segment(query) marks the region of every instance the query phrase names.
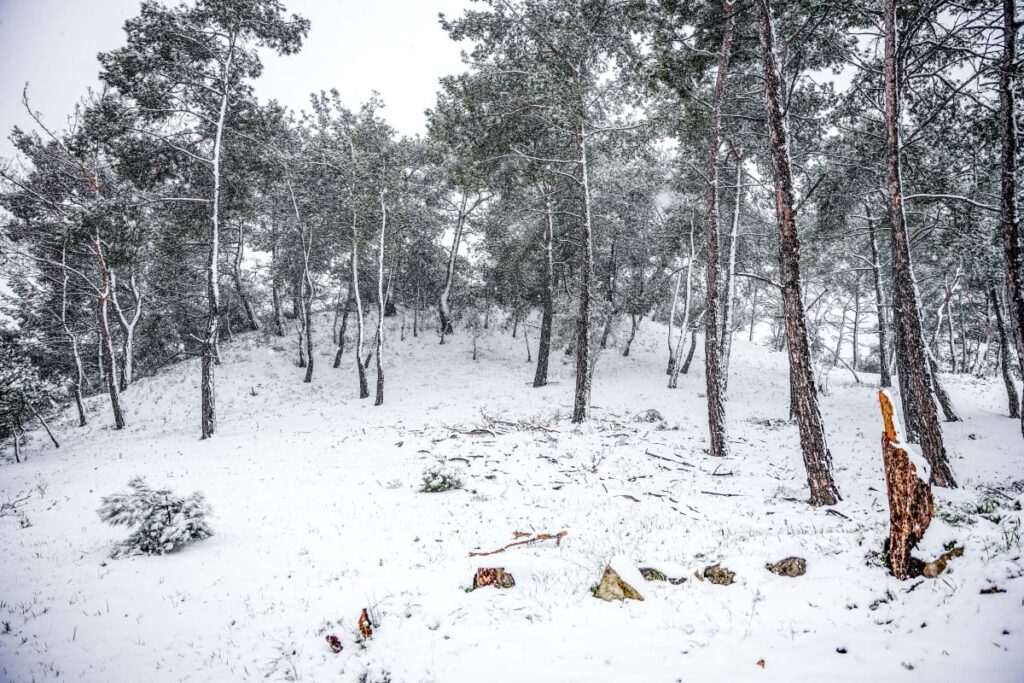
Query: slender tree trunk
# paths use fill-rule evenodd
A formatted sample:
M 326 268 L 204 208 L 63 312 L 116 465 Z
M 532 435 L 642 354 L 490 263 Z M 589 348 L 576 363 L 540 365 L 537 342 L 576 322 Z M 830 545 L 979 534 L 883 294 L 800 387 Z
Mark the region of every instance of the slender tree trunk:
M 538 387 L 545 386 L 548 381 L 548 371 L 554 310 L 554 270 L 553 247 L 553 220 L 550 197 L 545 193 L 544 255 L 544 260 L 542 282 L 542 314 L 537 363 L 533 386 Z
M 692 343 L 685 364 L 685 369 L 680 361 L 685 343 L 685 336 L 690 324 L 690 315 L 692 295 L 692 272 L 695 255 L 694 234 L 694 225 L 691 217 L 689 236 L 689 254 L 686 268 L 683 313 L 683 319 L 676 347 L 676 357 L 673 363 L 673 370 L 667 387 L 671 389 L 677 388 L 678 382 L 678 377 L 680 373 L 686 374 L 693 355 L 696 342 L 696 326 L 692 334 Z
M 897 34 L 897 0 L 885 0 L 884 12 L 885 34 L 885 58 L 884 62 L 887 142 L 888 200 L 888 211 L 892 237 L 892 260 L 894 287 L 895 319 L 900 331 L 898 339 L 904 353 L 900 382 L 902 402 L 911 406 L 919 421 L 921 450 L 931 467 L 931 483 L 936 486 L 955 487 L 956 483 L 949 465 L 932 393 L 933 384 L 922 331 L 916 284 L 913 272 L 909 238 L 904 210 L 901 171 L 899 124 L 900 115 Z
M 271 271 L 271 281 L 273 312 L 274 331 L 277 336 L 285 336 L 284 318 L 280 290 L 280 278 L 278 260 L 278 238 L 274 237 L 272 249 Z
M 931 351 L 926 349 L 928 357 L 934 394 L 939 403 L 947 422 L 957 422 L 962 420 L 957 413 L 950 397 L 946 391 L 939 377 L 939 369 L 937 361 Z
M 468 196 L 464 194 L 459 208 L 454 237 L 447 264 L 445 279 L 439 299 L 439 314 L 441 333 L 441 344 L 444 343 L 445 336 L 453 334 L 453 328 L 450 307 L 450 295 L 454 280 L 458 252 L 466 218 L 466 209 L 468 201 Z
M 384 286 L 384 273 L 385 243 L 387 224 L 387 210 L 383 188 L 380 194 L 381 218 L 381 224 L 378 248 L 377 281 L 378 315 L 376 337 L 376 393 L 374 405 L 381 405 L 384 400 L 384 376 L 382 364 L 383 332 L 383 325 L 386 301 Z
M 115 357 L 109 325 L 108 306 L 108 300 L 111 290 L 111 274 L 103 256 L 100 236 L 97 232 L 94 237 L 94 248 L 98 261 L 101 277 L 101 286 L 97 298 L 97 321 L 101 344 L 101 355 L 102 367 L 108 390 L 114 419 L 115 429 L 119 430 L 123 428 L 125 424 L 118 388 L 115 370 Z
M 625 357 L 629 357 L 631 345 L 635 338 L 639 325 L 643 318 L 642 315 L 631 314 L 631 331 L 623 350 L 622 355 Z
M 781 108 L 780 76 L 775 53 L 775 36 L 770 0 L 755 0 L 759 15 L 759 32 L 763 57 L 768 128 L 774 165 L 776 209 L 779 231 L 779 257 L 787 340 L 789 348 L 790 380 L 810 494 L 810 503 L 815 506 L 836 504 L 840 498 L 831 473 L 831 456 L 827 444 L 818 404 L 801 291 L 799 259 L 800 253 L 793 194 L 786 121 Z
M 759 290 L 757 283 L 753 282 L 751 284 L 750 311 L 750 322 L 748 332 L 748 342 L 753 342 L 756 322 L 757 307 Z
M 852 372 L 856 373 L 859 368 L 859 334 L 861 314 L 861 285 L 859 274 L 855 282 L 854 297 L 854 313 L 852 335 Z
M 708 133 L 708 147 L 706 167 L 705 220 L 707 253 L 706 260 L 705 370 L 706 374 L 706 391 L 709 426 L 710 456 L 723 457 L 728 455 L 722 380 L 721 351 L 719 339 L 719 283 L 718 172 L 721 124 L 720 119 L 725 93 L 729 62 L 733 48 L 735 21 L 733 2 L 722 0 L 726 17 L 718 65 Z
M 697 343 L 697 330 L 700 324 L 700 319 L 704 316 L 705 312 L 703 310 L 691 328 L 691 339 L 688 353 L 684 361 L 681 366 L 680 372 L 683 374 L 687 374 L 691 364 Z
M 68 340 L 72 362 L 75 372 L 72 390 L 79 418 L 79 426 L 87 425 L 87 419 L 83 401 L 83 387 L 84 371 L 77 336 L 70 327 L 67 316 L 69 275 L 66 263 L 66 249 L 62 248 L 62 256 L 61 321 L 63 331 Z
M 22 400 L 24 404 L 44 429 L 47 435 L 50 439 L 55 449 L 59 449 L 60 445 L 51 430 L 48 424 L 41 414 L 36 410 L 32 403 L 28 401 L 26 397 L 22 393 Z
M 1019 24 L 1016 19 L 1016 0 L 1003 0 L 1003 51 L 999 82 L 1000 104 L 1000 124 L 1002 145 L 1001 164 L 1001 204 L 1000 217 L 1008 295 L 1007 307 L 1010 320 L 1011 335 L 1014 341 L 1019 365 L 1024 373 L 1024 236 L 1021 231 L 1017 201 L 1017 170 L 1018 136 L 1015 100 L 1015 90 L 1019 68 L 1017 61 L 1017 35 Z M 1024 435 L 1024 409 L 1022 412 L 1021 430 Z
M 417 286 L 416 292 L 416 296 L 413 307 L 413 321 L 412 330 L 414 338 L 418 337 L 418 315 L 421 304 L 420 289 Z
M 989 294 L 995 311 L 1000 347 L 1000 364 L 1001 374 L 1007 394 L 1008 406 L 1008 415 L 1012 418 L 1021 418 L 1021 403 L 1012 374 L 1012 363 L 1011 344 L 996 289 L 993 285 Z
M 238 233 L 237 243 L 234 258 L 233 277 L 237 294 L 241 303 L 251 330 L 256 331 L 260 330 L 257 316 L 243 285 L 242 278 L 242 264 L 244 252 L 244 223 L 239 220 L 237 229 Z
M 528 337 L 529 325 L 528 318 L 524 320 L 523 327 L 523 333 L 524 343 L 526 347 L 527 353 L 527 357 L 526 362 L 531 364 L 532 360 L 532 356 L 530 344 Z
M 350 187 L 348 199 L 351 213 L 351 257 L 352 293 L 356 306 L 356 317 L 357 327 L 355 357 L 358 376 L 359 392 L 359 399 L 367 398 L 369 394 L 365 369 L 362 361 L 364 333 L 364 326 L 363 311 L 359 283 L 359 266 L 358 245 L 359 239 L 356 209 L 354 199 L 354 189 Z M 352 165 L 355 170 L 356 158 L 354 146 L 350 138 L 349 143 Z M 352 186 L 354 187 L 356 181 L 355 174 L 353 169 Z
M 738 235 L 738 228 L 741 214 L 742 198 L 742 159 L 737 152 L 736 157 L 735 191 L 733 211 L 730 234 L 728 263 L 725 280 L 725 296 L 723 300 L 722 326 L 720 341 L 721 346 L 722 388 L 723 393 L 727 392 L 729 375 L 729 364 L 731 352 L 735 295 L 735 277 Z
M 143 304 L 143 296 L 137 285 L 136 276 L 132 274 L 129 281 L 135 304 L 130 320 L 126 315 L 118 300 L 116 278 L 114 271 L 111 271 L 111 300 L 123 334 L 122 351 L 120 362 L 120 377 L 119 388 L 123 393 L 134 378 L 134 355 L 135 329 L 141 317 Z
M 345 298 L 344 307 L 341 317 L 341 323 L 338 335 L 338 349 L 334 361 L 333 368 L 339 368 L 343 354 L 345 345 L 345 337 L 352 299 L 351 286 Z
M 227 113 L 233 54 L 233 38 L 232 48 L 228 53 L 221 76 L 222 89 L 218 116 L 215 129 L 212 166 L 213 188 L 207 269 L 207 293 L 208 315 L 206 332 L 202 347 L 201 370 L 201 439 L 210 438 L 217 430 L 216 401 L 214 364 L 219 361 L 216 348 L 220 325 L 221 309 L 219 283 L 220 211 L 222 172 L 221 163 L 223 147 L 223 135 Z
M 682 269 L 679 269 L 676 274 L 676 278 L 669 313 L 667 336 L 668 358 L 666 373 L 670 378 L 674 371 L 676 360 L 676 353 L 673 341 L 673 337 L 675 334 L 675 317 L 679 295 L 679 291 L 683 276 Z
M 579 223 L 580 279 L 579 307 L 577 320 L 576 361 L 576 379 L 572 423 L 585 422 L 589 414 L 592 379 L 592 361 L 590 336 L 593 262 L 593 250 L 587 132 L 581 123 L 576 129 L 575 142 L 578 154 L 578 175 L 581 209 L 581 219 Z
M 873 279 L 876 299 L 877 331 L 879 342 L 879 352 L 880 386 L 884 388 L 891 387 L 892 383 L 889 368 L 887 334 L 888 336 L 888 324 L 886 320 L 886 306 L 884 296 L 884 290 L 882 282 L 882 271 L 875 233 L 875 227 L 870 212 L 870 207 L 865 203 L 869 239 L 871 250 Z

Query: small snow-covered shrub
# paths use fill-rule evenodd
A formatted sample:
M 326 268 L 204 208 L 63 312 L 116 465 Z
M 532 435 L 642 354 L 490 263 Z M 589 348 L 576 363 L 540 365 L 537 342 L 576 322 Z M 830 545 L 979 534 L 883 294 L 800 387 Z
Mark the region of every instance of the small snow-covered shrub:
M 424 471 L 422 485 L 419 491 L 428 493 L 441 492 L 462 488 L 463 482 L 456 472 L 447 467 L 442 462 Z
M 135 477 L 128 484 L 130 490 L 104 497 L 98 513 L 102 520 L 114 526 L 134 527 L 132 534 L 113 548 L 111 556 L 115 558 L 142 554 L 149 555 L 160 555 L 175 551 L 192 542 L 210 537 L 213 533 L 206 521 L 209 509 L 202 494 L 198 491 L 187 497 L 176 496 L 166 489 L 153 490 L 141 477 Z

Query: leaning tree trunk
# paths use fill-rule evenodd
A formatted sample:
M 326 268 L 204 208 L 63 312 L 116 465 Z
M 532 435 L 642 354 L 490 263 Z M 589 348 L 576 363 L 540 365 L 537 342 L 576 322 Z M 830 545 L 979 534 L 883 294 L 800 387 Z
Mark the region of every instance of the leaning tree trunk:
M 755 0 L 759 15 L 759 32 L 762 51 L 769 136 L 774 167 L 776 208 L 779 231 L 779 260 L 790 369 L 790 385 L 810 492 L 810 503 L 815 506 L 835 504 L 841 499 L 831 474 L 831 459 L 819 410 L 801 291 L 799 260 L 800 256 L 787 133 L 787 124 L 781 108 L 780 75 L 775 56 L 775 36 L 770 0 Z
M 108 300 L 111 290 L 111 274 L 102 253 L 102 243 L 98 232 L 94 238 L 94 250 L 97 257 L 101 278 L 101 286 L 97 293 L 97 321 L 101 344 L 101 355 L 102 368 L 110 399 L 114 419 L 115 429 L 119 430 L 126 426 L 121 405 L 115 371 L 115 358 L 109 324 L 108 307 Z
M 901 171 L 901 149 L 899 125 L 900 109 L 896 12 L 897 0 L 885 0 L 884 14 L 885 30 L 885 111 L 888 190 L 888 213 L 892 237 L 892 263 L 895 311 L 895 320 L 899 328 L 898 349 L 904 352 L 900 380 L 902 401 L 910 406 L 918 421 L 920 444 L 924 455 L 931 467 L 932 485 L 955 488 L 956 483 L 949 465 L 933 397 L 933 384 L 922 329 L 915 278 L 913 274 L 909 235 L 904 210 Z
M 1012 336 L 1015 343 L 1019 365 L 1024 373 L 1024 236 L 1021 231 L 1017 202 L 1017 172 L 1018 136 L 1016 117 L 1015 92 L 1019 67 L 1016 56 L 1018 24 L 1015 17 L 1016 0 L 1003 0 L 1003 56 L 999 82 L 1000 104 L 1000 123 L 1002 144 L 1001 165 L 1001 204 L 1000 209 L 1001 229 L 1008 294 L 1007 306 Z M 1024 435 L 1024 410 L 1022 414 L 1021 430 Z
M 925 479 L 927 473 L 918 471 L 917 466 L 901 439 L 891 398 L 885 390 L 879 390 L 879 397 L 884 426 L 882 441 L 883 462 L 890 513 L 890 525 L 889 536 L 885 543 L 885 557 L 887 565 L 896 578 L 903 580 L 920 575 L 924 563 L 912 556 L 911 552 L 924 535 L 934 514 L 934 502 L 930 486 Z
M 728 384 L 733 328 L 733 318 L 735 295 L 735 276 L 737 252 L 738 231 L 742 200 L 742 159 L 737 152 L 736 159 L 735 191 L 733 211 L 730 234 L 729 251 L 725 282 L 725 296 L 723 300 L 722 326 L 720 340 L 721 348 L 722 388 L 723 392 L 727 392 Z
M 642 322 L 643 316 L 641 315 L 631 314 L 631 329 L 630 334 L 626 341 L 622 354 L 625 357 L 629 357 L 631 346 L 634 340 L 640 324 Z
M 576 379 L 574 397 L 573 423 L 580 423 L 585 421 L 589 415 L 592 375 L 591 341 L 590 337 L 593 259 L 593 247 L 587 142 L 587 135 L 584 127 L 581 123 L 575 130 L 575 142 L 578 154 L 578 182 L 580 194 L 581 218 L 579 222 L 580 280 L 579 308 L 577 317 L 576 362 Z
M 381 216 L 381 224 L 378 249 L 377 280 L 378 315 L 377 324 L 375 354 L 376 358 L 376 393 L 374 405 L 381 405 L 384 400 L 384 376 L 382 364 L 383 330 L 383 324 L 386 301 L 384 286 L 384 271 L 385 243 L 387 223 L 387 211 L 384 191 L 382 188 L 380 196 Z
M 345 346 L 345 337 L 351 304 L 353 298 L 350 290 L 347 294 L 343 305 L 344 307 L 341 318 L 341 323 L 338 335 L 338 349 L 334 361 L 333 368 L 339 368 L 341 362 Z
M 676 356 L 672 364 L 672 371 L 667 388 L 673 389 L 678 387 L 678 377 L 680 373 L 687 374 L 696 344 L 696 326 L 693 330 L 690 349 L 684 365 L 680 362 L 685 344 L 685 336 L 690 324 L 690 316 L 692 293 L 692 272 L 695 253 L 693 220 L 691 216 L 689 236 L 689 254 L 686 269 L 683 319 L 676 347 Z
M 468 200 L 468 196 L 464 194 L 459 208 L 454 237 L 447 264 L 445 278 L 438 304 L 441 339 L 440 344 L 444 343 L 445 336 L 453 334 L 453 327 L 450 306 L 450 294 L 454 281 L 457 256 L 466 219 L 466 208 Z
M 687 374 L 692 361 L 697 343 L 697 330 L 700 323 L 700 319 L 705 315 L 703 310 L 691 329 L 691 339 L 688 353 L 680 369 L 681 374 Z
M 542 283 L 542 302 L 543 307 L 536 369 L 533 386 L 538 387 L 545 386 L 548 381 L 547 377 L 550 353 L 554 310 L 554 270 L 553 247 L 553 220 L 550 197 L 545 195 L 544 255 L 544 261 Z
M 242 280 L 242 265 L 244 250 L 244 222 L 238 221 L 238 239 L 234 256 L 233 271 L 233 278 L 237 294 L 244 309 L 251 331 L 259 331 L 259 323 L 254 309 L 249 298 L 246 293 Z
M 1021 418 L 1021 403 L 1012 374 L 1012 356 L 1010 346 L 1010 341 L 996 288 L 993 286 L 990 290 L 989 295 L 995 312 L 1000 348 L 1000 371 L 1007 392 L 1008 406 L 1008 415 L 1012 418 Z
M 726 432 L 719 336 L 719 246 L 718 223 L 718 166 L 721 124 L 721 111 L 723 104 L 729 63 L 733 47 L 735 20 L 732 3 L 727 0 L 722 0 L 726 17 L 718 65 L 708 133 L 708 147 L 706 167 L 705 218 L 707 252 L 706 261 L 705 371 L 706 375 L 706 389 L 709 430 L 710 456 L 723 457 L 728 454 Z
M 676 362 L 676 353 L 673 338 L 675 334 L 675 315 L 677 307 L 680 286 L 683 278 L 682 270 L 680 268 L 676 274 L 676 281 L 673 290 L 673 294 L 670 306 L 667 334 L 668 360 L 666 374 L 670 376 L 673 374 Z

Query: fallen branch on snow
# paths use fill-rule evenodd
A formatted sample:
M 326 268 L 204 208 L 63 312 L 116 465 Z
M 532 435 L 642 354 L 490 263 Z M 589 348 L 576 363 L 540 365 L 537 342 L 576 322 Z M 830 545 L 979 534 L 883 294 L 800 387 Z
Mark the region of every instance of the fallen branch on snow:
M 539 542 L 549 540 L 556 540 L 556 545 L 560 545 L 561 539 L 567 535 L 567 531 L 562 530 L 556 534 L 541 533 L 537 534 L 533 534 L 521 532 L 514 532 L 513 538 L 522 539 L 513 542 L 503 547 L 493 551 L 487 552 L 470 552 L 469 557 L 480 556 L 484 556 L 496 554 L 517 546 L 530 545 Z

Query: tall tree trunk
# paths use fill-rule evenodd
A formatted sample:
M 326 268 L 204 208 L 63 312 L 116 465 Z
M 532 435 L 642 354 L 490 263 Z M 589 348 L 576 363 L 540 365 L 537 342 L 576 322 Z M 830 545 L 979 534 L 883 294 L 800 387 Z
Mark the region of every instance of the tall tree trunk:
M 115 371 L 115 357 L 109 325 L 108 306 L 108 300 L 111 290 L 111 273 L 106 264 L 102 251 L 102 243 L 98 231 L 94 237 L 94 250 L 96 254 L 101 277 L 101 286 L 97 293 L 97 316 L 98 330 L 101 342 L 101 354 L 102 367 L 108 390 L 114 419 L 115 429 L 119 430 L 126 426 L 121 405 Z
M 738 235 L 738 228 L 741 214 L 742 198 L 742 159 L 740 153 L 735 153 L 736 164 L 734 204 L 731 225 L 729 247 L 729 254 L 725 278 L 725 296 L 723 300 L 722 326 L 720 341 L 721 346 L 722 386 L 723 393 L 727 391 L 729 376 L 729 364 L 731 351 L 733 328 L 733 316 L 735 297 L 735 277 Z
M 381 224 L 378 248 L 377 279 L 377 288 L 378 310 L 375 353 L 376 357 L 376 393 L 374 405 L 381 405 L 384 400 L 384 376 L 382 364 L 383 332 L 383 325 L 386 301 L 384 286 L 384 273 L 385 243 L 387 224 L 387 209 L 385 201 L 385 192 L 383 188 L 380 194 Z
M 353 173 L 348 197 L 351 214 L 351 259 L 352 293 L 356 306 L 356 317 L 357 327 L 355 357 L 358 376 L 359 392 L 359 399 L 367 398 L 369 394 L 365 369 L 361 359 L 363 354 L 364 326 L 363 311 L 359 283 L 359 260 L 358 247 L 359 239 L 356 208 L 354 198 L 356 158 L 355 149 L 351 138 L 348 139 Z
M 733 3 L 728 0 L 723 0 L 722 4 L 726 17 L 718 65 L 708 133 L 708 147 L 706 167 L 705 220 L 707 253 L 706 260 L 705 370 L 706 374 L 706 391 L 709 426 L 710 456 L 723 457 L 728 454 L 723 396 L 721 353 L 719 338 L 719 275 L 718 192 L 718 166 L 721 125 L 721 110 L 723 105 L 729 64 L 733 47 L 735 20 Z
M 232 37 L 232 48 L 228 53 L 221 76 L 220 106 L 215 131 L 212 166 L 213 188 L 207 269 L 207 296 L 208 312 L 206 332 L 202 345 L 201 368 L 201 439 L 209 438 L 216 432 L 217 424 L 214 364 L 219 361 L 216 347 L 220 327 L 219 252 L 222 171 L 221 164 L 224 132 L 228 103 L 230 83 L 232 75 L 233 43 Z
M 1007 394 L 1008 406 L 1008 415 L 1012 418 L 1021 418 L 1021 403 L 1012 374 L 1012 363 L 1011 344 L 1002 311 L 1002 307 L 994 285 L 989 293 L 995 311 L 1000 348 L 1000 366 L 1001 374 Z
M 886 307 L 884 295 L 884 288 L 882 282 L 882 271 L 876 239 L 874 222 L 871 217 L 869 205 L 865 204 L 869 239 L 871 250 L 873 279 L 876 299 L 877 331 L 879 343 L 880 386 L 884 388 L 892 386 L 888 357 L 888 324 L 886 318 Z
M 936 486 L 955 487 L 956 483 L 949 465 L 932 393 L 933 385 L 922 329 L 916 284 L 913 272 L 909 238 L 904 210 L 901 170 L 900 120 L 897 9 L 897 0 L 885 0 L 884 12 L 885 34 L 885 110 L 888 187 L 888 211 L 892 237 L 892 263 L 894 287 L 895 320 L 899 328 L 899 344 L 905 353 L 901 368 L 901 401 L 912 406 L 919 422 L 921 450 L 931 467 L 931 483 Z
M 542 314 L 537 363 L 533 386 L 538 387 L 545 386 L 548 381 L 548 371 L 553 323 L 554 307 L 554 269 L 553 246 L 553 218 L 549 194 L 545 193 L 545 218 L 543 244 L 544 248 L 544 260 L 542 282 Z
M 1015 101 L 1015 90 L 1019 66 L 1017 62 L 1017 33 L 1019 25 L 1016 19 L 1016 0 L 1003 0 L 1003 51 L 999 82 L 1000 104 L 1000 124 L 1002 144 L 1001 165 L 1001 198 L 1000 217 L 1008 295 L 1007 306 L 1012 336 L 1016 347 L 1018 362 L 1024 373 L 1024 237 L 1021 233 L 1017 202 L 1017 169 L 1018 137 Z M 1024 410 L 1022 410 L 1021 430 L 1024 435 Z
M 457 257 L 466 218 L 466 209 L 468 201 L 468 196 L 464 194 L 459 207 L 454 237 L 447 264 L 444 284 L 439 299 L 439 314 L 441 337 L 441 344 L 444 343 L 445 336 L 453 333 L 453 328 L 450 307 L 450 295 L 454 280 Z
M 575 354 L 576 360 L 576 379 L 574 397 L 573 423 L 580 423 L 586 420 L 589 414 L 592 379 L 592 359 L 590 338 L 593 260 L 593 249 L 587 132 L 582 124 L 578 124 L 575 133 L 575 143 L 578 154 L 578 182 L 580 195 L 581 217 L 579 223 L 580 277 L 579 307 L 577 319 L 577 334 Z M 578 77 L 582 78 L 582 73 L 577 73 Z M 581 108 L 586 106 L 581 101 Z
M 775 53 L 775 37 L 770 0 L 755 0 L 759 15 L 759 32 L 762 50 L 769 135 L 774 166 L 776 208 L 779 231 L 779 259 L 790 368 L 790 381 L 810 494 L 810 503 L 815 506 L 836 504 L 840 498 L 831 473 L 831 459 L 819 410 L 801 291 L 799 259 L 800 255 L 794 203 L 786 121 L 781 108 L 780 76 Z
M 854 313 L 852 335 L 852 372 L 856 373 L 859 368 L 859 334 L 861 314 L 861 279 L 859 273 L 855 281 L 854 298 Z

